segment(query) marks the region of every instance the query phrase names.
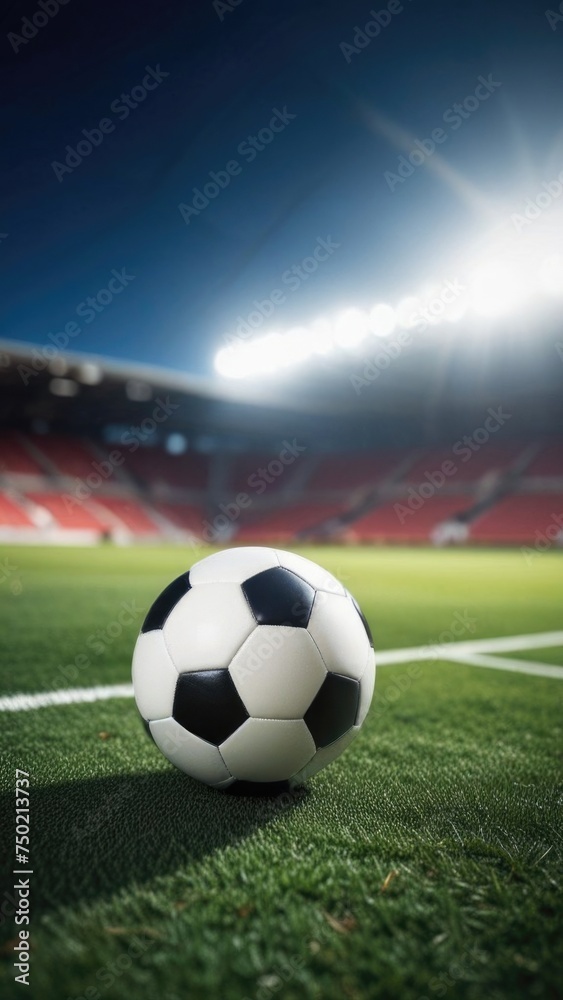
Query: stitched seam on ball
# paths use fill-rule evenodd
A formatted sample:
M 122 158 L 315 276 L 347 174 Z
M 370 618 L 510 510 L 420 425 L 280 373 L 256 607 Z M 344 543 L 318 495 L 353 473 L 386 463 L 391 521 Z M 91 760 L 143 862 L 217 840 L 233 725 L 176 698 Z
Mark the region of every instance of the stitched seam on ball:
M 368 656 L 367 661 L 361 675 L 358 679 L 359 683 L 361 683 L 365 674 L 370 666 L 370 662 L 372 654 L 374 655 L 374 659 L 375 661 L 375 654 L 373 648 L 370 644 L 368 652 Z M 374 671 L 376 667 L 376 663 L 374 662 Z
M 254 613 L 248 597 L 244 588 L 244 584 L 241 585 L 241 590 L 244 598 L 248 607 L 253 620 L 257 626 L 259 624 Z M 245 583 L 248 581 L 244 581 Z
M 259 627 L 253 615 L 254 623 L 252 628 L 249 633 L 244 639 L 241 644 L 236 650 L 231 657 L 229 665 L 226 669 L 230 669 L 232 662 L 235 658 L 252 636 L 257 628 Z
M 230 777 L 236 779 L 235 775 L 233 775 L 230 771 L 222 754 L 219 746 L 217 746 L 217 749 L 227 771 Z
M 177 666 L 175 662 L 169 649 L 164 631 L 164 629 L 161 629 L 162 636 L 164 645 L 167 653 L 169 657 L 170 661 L 178 676 L 180 676 L 180 671 Z
M 327 674 L 330 672 L 325 660 L 319 647 L 310 631 L 309 632 L 308 627 L 306 630 L 318 651 L 321 661 L 325 668 Z
M 292 721 L 300 722 L 304 722 L 303 717 L 294 718 L 288 719 L 278 719 L 274 718 L 260 717 L 251 716 L 248 718 L 258 721 L 284 722 L 294 722 Z

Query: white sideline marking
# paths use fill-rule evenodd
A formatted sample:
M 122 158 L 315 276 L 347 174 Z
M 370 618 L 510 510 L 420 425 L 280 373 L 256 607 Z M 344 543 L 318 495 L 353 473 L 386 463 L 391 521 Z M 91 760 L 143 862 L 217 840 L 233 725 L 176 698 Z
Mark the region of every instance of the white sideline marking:
M 452 652 L 451 657 L 461 664 L 536 675 L 540 676 L 563 679 L 563 667 L 531 661 L 521 661 L 514 659 L 484 654 L 462 654 L 458 655 Z
M 563 630 L 551 632 L 466 641 L 431 645 L 376 652 L 376 664 L 386 665 L 405 662 L 409 660 L 440 659 L 445 660 L 452 659 L 450 655 L 437 655 L 443 653 L 447 654 L 455 651 L 455 659 L 460 654 L 512 652 L 547 647 L 563 646 Z
M 133 696 L 133 684 L 117 684 L 119 685 L 97 686 L 86 688 L 78 688 L 32 694 L 17 694 L 10 696 L 0 697 L 0 711 L 22 711 L 55 705 L 75 704 L 108 699 Z
M 532 662 L 498 658 L 484 654 L 496 652 L 513 651 L 563 646 L 563 630 L 524 635 L 429 645 L 376 652 L 376 665 L 391 665 L 408 662 L 429 660 L 446 661 L 541 676 L 563 679 L 563 667 Z M 0 697 L 0 711 L 24 711 L 47 706 L 84 703 L 115 698 L 128 698 L 133 696 L 133 687 L 130 683 L 102 686 L 86 687 L 29 694 L 18 694 Z

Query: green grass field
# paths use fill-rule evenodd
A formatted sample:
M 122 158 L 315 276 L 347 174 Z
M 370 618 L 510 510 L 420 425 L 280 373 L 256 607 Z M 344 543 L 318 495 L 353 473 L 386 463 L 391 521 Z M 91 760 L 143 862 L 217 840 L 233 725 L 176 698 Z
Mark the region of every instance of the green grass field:
M 255 1000 L 316 998 L 320 1000 L 556 997 L 561 946 L 559 772 L 556 752 L 561 747 L 561 679 L 434 660 L 379 667 L 373 705 L 363 730 L 346 753 L 300 792 L 270 800 L 235 797 L 201 786 L 173 768 L 145 736 L 131 698 L 1 712 L 3 893 L 0 905 L 0 996 L 13 997 L 155 1000 Z M 8 549 L 0 586 L 1 695 L 129 682 L 133 644 L 147 608 L 164 585 L 196 559 L 188 549 L 105 549 L 90 550 Z M 338 575 L 363 606 L 379 650 L 465 640 L 562 630 L 563 558 L 555 553 L 540 554 L 528 565 L 520 552 L 325 548 L 300 550 Z M 13 886 L 16 766 L 31 774 L 31 986 L 14 984 Z M 513 661 L 563 665 L 563 649 L 551 646 L 505 654 Z

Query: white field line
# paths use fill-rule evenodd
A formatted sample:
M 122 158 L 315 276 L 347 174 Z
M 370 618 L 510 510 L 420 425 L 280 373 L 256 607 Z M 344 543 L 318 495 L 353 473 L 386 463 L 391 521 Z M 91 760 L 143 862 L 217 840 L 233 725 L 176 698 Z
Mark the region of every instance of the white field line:
M 45 692 L 34 694 L 17 694 L 9 696 L 0 697 L 0 711 L 21 711 L 50 706 L 83 703 L 114 698 L 133 697 L 133 684 L 118 684 L 114 685 L 78 688 Z
M 563 675 L 563 668 L 540 663 L 497 658 L 483 654 L 563 646 L 563 630 L 543 633 L 429 645 L 376 652 L 376 665 L 390 665 L 425 660 L 462 663 L 466 661 L 470 665 L 506 670 L 561 679 Z M 24 711 L 42 707 L 91 702 L 114 698 L 128 698 L 133 696 L 133 688 L 130 683 L 102 686 L 74 688 L 28 694 L 23 693 L 0 697 L 0 711 Z
M 563 679 L 563 667 L 531 661 L 521 661 L 514 659 L 490 655 L 482 653 L 458 655 L 452 652 L 451 659 L 460 664 L 535 675 L 553 678 Z
M 376 661 L 378 665 L 386 665 L 426 659 L 430 660 L 441 659 L 442 661 L 452 659 L 450 654 L 455 651 L 455 659 L 459 655 L 479 653 L 497 653 L 521 651 L 551 647 L 563 646 L 563 631 L 548 632 L 486 639 L 474 640 L 423 646 L 376 652 Z

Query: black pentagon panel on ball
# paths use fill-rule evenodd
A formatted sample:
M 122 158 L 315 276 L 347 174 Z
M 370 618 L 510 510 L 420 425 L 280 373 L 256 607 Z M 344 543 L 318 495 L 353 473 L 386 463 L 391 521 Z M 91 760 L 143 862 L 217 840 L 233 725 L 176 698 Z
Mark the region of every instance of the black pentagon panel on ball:
M 243 591 L 256 621 L 261 625 L 286 625 L 307 628 L 315 596 L 314 588 L 300 577 L 286 568 L 276 567 L 265 570 L 248 579 L 242 586 Z
M 223 668 L 180 673 L 176 687 L 172 717 L 188 731 L 202 739 L 217 746 L 234 733 L 249 717 L 228 670 Z
M 189 579 L 189 572 L 185 572 L 166 587 L 152 605 L 142 625 L 141 632 L 144 633 L 158 629 L 162 629 L 169 615 L 180 599 L 192 588 Z
M 374 644 L 372 635 L 370 627 L 368 622 L 358 603 L 351 593 L 347 591 L 348 596 L 351 600 L 359 615 L 361 619 L 363 624 L 370 643 L 371 647 L 374 648 Z
M 318 749 L 328 746 L 342 736 L 354 725 L 359 704 L 360 686 L 358 680 L 339 674 L 329 672 L 316 696 L 311 704 L 304 717 L 304 721 L 309 729 Z

